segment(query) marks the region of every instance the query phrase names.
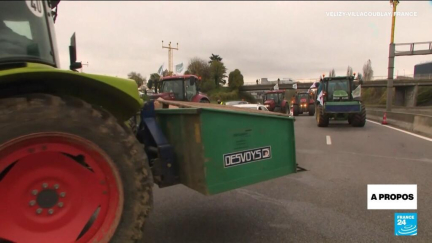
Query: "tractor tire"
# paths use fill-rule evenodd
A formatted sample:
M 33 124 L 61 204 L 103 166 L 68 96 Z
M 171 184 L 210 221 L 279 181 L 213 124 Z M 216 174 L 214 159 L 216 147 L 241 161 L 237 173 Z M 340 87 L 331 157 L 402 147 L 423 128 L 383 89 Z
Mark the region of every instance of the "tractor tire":
M 364 127 L 366 122 L 366 112 L 365 107 L 362 103 L 361 108 L 361 112 L 353 115 L 351 123 L 352 126 L 357 127 Z
M 290 109 L 288 103 L 286 106 L 285 104 L 284 113 L 284 114 L 289 115 L 290 115 Z
M 297 105 L 293 105 L 293 116 L 298 116 L 300 111 L 299 110 L 299 106 Z
M 324 110 L 322 106 L 320 105 L 318 105 L 317 108 L 315 115 L 316 115 L 317 125 L 319 127 L 327 127 L 329 124 L 329 118 L 324 112 Z
M 202 99 L 201 98 L 200 103 L 211 103 L 206 99 Z
M 83 243 L 94 242 L 137 243 L 143 236 L 143 226 L 152 207 L 152 177 L 143 146 L 139 143 L 125 124 L 116 120 L 111 114 L 100 108 L 93 107 L 80 99 L 42 94 L 29 94 L 29 95 L 0 99 L 0 194 L 4 200 L 0 200 L 0 241 L 43 243 L 50 242 L 76 242 Z
M 310 105 L 309 108 L 309 113 L 308 111 L 309 116 L 314 116 L 315 114 L 315 105 Z
M 352 124 L 353 117 L 354 116 L 350 115 L 348 117 L 348 124 Z

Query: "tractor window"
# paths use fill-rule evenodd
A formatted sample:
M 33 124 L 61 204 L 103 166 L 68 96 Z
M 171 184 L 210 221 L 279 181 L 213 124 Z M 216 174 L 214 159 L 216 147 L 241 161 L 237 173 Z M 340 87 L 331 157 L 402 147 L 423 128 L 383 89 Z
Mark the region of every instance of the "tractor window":
M 162 86 L 160 90 L 161 93 L 173 93 L 174 95 L 176 100 L 182 100 L 184 99 L 183 86 L 183 79 L 179 79 L 177 80 L 167 80 L 163 81 Z
M 48 23 L 45 14 L 45 2 L 41 1 L 0 1 L 0 62 L 12 61 L 39 62 L 54 65 L 54 58 L 50 38 L 48 32 Z
M 299 95 L 298 93 L 298 99 L 300 103 L 307 103 L 308 99 L 308 97 L 309 95 L 304 93 L 300 93 Z
M 331 101 L 333 98 L 333 94 L 334 92 L 339 90 L 344 91 L 347 93 L 349 93 L 349 89 L 350 89 L 348 80 L 330 80 L 328 83 L 327 91 L 328 97 Z
M 281 93 L 268 93 L 270 94 L 266 94 L 266 100 L 268 100 L 272 99 L 276 102 L 274 103 L 280 103 L 283 98 L 282 96 L 284 95 Z
M 192 101 L 193 97 L 197 94 L 196 82 L 194 85 L 190 85 L 190 83 L 189 79 L 186 79 L 184 82 L 185 87 L 186 97 L 188 101 Z

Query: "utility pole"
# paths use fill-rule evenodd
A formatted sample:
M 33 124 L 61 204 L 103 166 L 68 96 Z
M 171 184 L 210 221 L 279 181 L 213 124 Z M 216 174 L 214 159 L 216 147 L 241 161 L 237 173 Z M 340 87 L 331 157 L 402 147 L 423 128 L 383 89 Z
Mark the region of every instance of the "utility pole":
M 177 42 L 177 46 L 176 48 L 172 47 L 171 48 L 171 43 L 170 41 L 168 46 L 164 46 L 163 43 L 163 39 L 162 41 L 162 48 L 164 48 L 168 49 L 168 64 L 169 62 L 168 66 L 169 70 L 167 71 L 172 72 L 173 70 L 173 50 L 178 50 L 178 44 Z
M 391 41 L 391 42 L 389 46 L 389 56 L 388 71 L 387 92 L 386 111 L 391 111 L 392 103 L 393 99 L 393 78 L 394 68 L 395 48 L 394 39 L 395 25 L 396 15 L 395 17 L 396 9 L 397 5 L 399 4 L 399 0 L 390 0 L 390 4 L 391 3 L 393 7 L 392 18 Z

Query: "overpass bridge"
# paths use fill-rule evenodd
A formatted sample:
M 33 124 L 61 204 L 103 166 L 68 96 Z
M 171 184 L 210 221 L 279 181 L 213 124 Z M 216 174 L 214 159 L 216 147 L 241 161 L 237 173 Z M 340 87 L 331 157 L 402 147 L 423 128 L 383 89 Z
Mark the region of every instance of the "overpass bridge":
M 393 79 L 393 86 L 395 89 L 395 106 L 403 106 L 412 107 L 416 106 L 417 96 L 419 86 L 432 86 L 432 78 L 404 78 L 400 79 Z M 256 91 L 265 91 L 272 90 L 275 84 L 257 84 L 253 85 L 244 85 L 240 87 L 239 91 L 249 91 L 247 92 Z M 363 88 L 376 88 L 387 87 L 387 79 L 380 79 L 382 80 L 364 81 L 362 87 Z M 297 89 L 302 90 L 306 90 L 310 88 L 313 82 L 297 82 Z M 293 85 L 292 83 L 284 84 L 279 84 L 279 89 L 292 89 Z M 358 80 L 354 82 L 358 85 Z

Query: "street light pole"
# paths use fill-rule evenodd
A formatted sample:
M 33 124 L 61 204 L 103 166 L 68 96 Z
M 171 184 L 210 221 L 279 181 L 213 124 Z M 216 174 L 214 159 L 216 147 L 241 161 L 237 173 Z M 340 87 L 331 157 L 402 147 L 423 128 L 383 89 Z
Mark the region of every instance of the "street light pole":
M 171 47 L 171 43 L 170 41 L 168 46 L 163 46 L 163 40 L 162 42 L 162 48 L 164 48 L 168 49 L 168 62 L 169 62 L 168 66 L 169 70 L 167 71 L 172 72 L 173 68 L 173 51 L 171 50 L 179 50 L 178 47 L 178 42 L 177 44 L 177 48 Z
M 396 8 L 399 2 L 399 0 L 390 0 L 390 2 L 393 6 L 392 22 L 391 37 L 391 42 L 389 46 L 389 56 L 388 71 L 387 92 L 386 111 L 391 111 L 393 93 L 392 95 L 393 87 L 393 78 L 394 68 L 395 48 L 394 39 L 395 25 L 396 15 L 395 17 L 396 9 Z

